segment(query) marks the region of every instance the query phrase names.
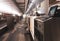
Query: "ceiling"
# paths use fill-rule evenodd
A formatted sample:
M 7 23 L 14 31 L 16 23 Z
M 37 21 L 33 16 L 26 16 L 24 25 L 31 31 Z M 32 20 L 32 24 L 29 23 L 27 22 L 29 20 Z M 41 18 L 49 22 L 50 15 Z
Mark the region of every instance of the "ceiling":
M 22 3 L 26 0 L 16 0 L 16 2 L 20 3 L 21 1 Z
M 14 3 L 12 0 L 0 0 L 0 13 L 6 13 L 19 15 L 23 13 L 19 10 L 21 9 L 18 9 L 18 8 Z
M 21 11 L 23 13 L 24 13 L 27 6 L 27 4 L 28 0 L 13 0 L 17 6 Z
M 49 0 L 49 2 L 50 6 L 59 2 L 60 2 L 59 0 Z

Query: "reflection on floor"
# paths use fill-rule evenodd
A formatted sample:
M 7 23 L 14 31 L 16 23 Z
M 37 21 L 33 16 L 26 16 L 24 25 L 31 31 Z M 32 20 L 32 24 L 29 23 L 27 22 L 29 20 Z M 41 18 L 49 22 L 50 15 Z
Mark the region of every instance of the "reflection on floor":
M 10 31 L 9 32 L 8 28 L 4 28 L 4 29 L 0 31 L 0 41 L 33 41 L 31 37 L 30 33 L 26 33 L 25 29 L 23 28 L 25 27 L 21 28 L 21 27 L 19 23 L 14 26 L 14 27 L 15 28 Z M 11 27 L 13 28 L 13 26 Z

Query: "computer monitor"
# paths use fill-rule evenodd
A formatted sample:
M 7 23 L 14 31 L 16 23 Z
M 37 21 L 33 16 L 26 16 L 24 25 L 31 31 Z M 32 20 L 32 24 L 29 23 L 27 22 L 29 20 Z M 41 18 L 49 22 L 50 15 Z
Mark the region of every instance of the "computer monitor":
M 55 15 L 58 7 L 57 5 L 52 7 L 51 7 L 48 15 L 50 16 L 54 16 L 54 13 Z

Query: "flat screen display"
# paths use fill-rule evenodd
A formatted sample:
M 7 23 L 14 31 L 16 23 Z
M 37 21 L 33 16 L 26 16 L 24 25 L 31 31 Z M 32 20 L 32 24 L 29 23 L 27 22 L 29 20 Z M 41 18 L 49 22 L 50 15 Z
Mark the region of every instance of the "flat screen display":
M 54 16 L 54 14 L 55 14 L 57 10 L 57 6 L 52 6 L 54 7 L 51 7 L 49 12 L 49 16 Z

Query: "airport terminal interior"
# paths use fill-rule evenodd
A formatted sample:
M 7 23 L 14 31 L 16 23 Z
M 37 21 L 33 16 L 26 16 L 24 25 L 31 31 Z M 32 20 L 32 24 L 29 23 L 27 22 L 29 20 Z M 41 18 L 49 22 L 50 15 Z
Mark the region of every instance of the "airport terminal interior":
M 60 0 L 0 0 L 0 41 L 60 41 Z

